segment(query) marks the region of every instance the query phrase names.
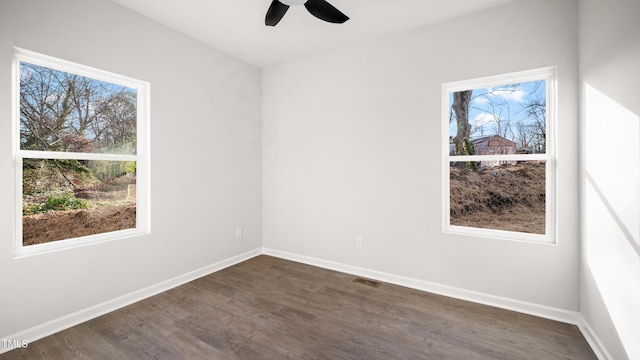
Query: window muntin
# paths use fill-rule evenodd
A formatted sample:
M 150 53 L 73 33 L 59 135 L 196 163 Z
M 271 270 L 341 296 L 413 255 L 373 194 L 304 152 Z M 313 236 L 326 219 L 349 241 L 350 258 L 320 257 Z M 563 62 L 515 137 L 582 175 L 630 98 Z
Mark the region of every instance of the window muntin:
M 554 184 L 555 180 L 553 135 L 555 79 L 553 67 L 453 83 L 443 85 L 443 230 L 448 233 L 454 233 L 539 242 L 554 242 L 555 214 Z M 467 124 L 458 124 L 457 117 L 469 119 Z
M 20 49 L 14 49 L 14 146 L 16 173 L 16 234 L 15 255 L 24 255 L 125 237 L 149 232 L 148 183 L 148 83 Z

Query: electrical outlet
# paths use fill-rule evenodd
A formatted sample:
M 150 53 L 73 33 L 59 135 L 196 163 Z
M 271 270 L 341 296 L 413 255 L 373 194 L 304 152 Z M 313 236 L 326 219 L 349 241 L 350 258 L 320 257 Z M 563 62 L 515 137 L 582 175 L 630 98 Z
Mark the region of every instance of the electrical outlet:
M 355 246 L 358 248 L 362 248 L 363 246 L 363 237 L 361 236 L 356 236 L 355 241 Z
M 243 235 L 243 231 L 242 227 L 237 227 L 235 230 L 235 235 L 236 239 L 238 239 L 242 237 Z

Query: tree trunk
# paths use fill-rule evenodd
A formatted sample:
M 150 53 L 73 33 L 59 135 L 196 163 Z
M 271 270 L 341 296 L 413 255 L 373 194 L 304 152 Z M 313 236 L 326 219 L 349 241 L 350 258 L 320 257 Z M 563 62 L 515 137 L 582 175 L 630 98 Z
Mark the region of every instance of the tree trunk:
M 456 135 L 453 139 L 454 147 L 454 155 L 471 155 L 473 148 L 469 149 L 467 145 L 469 140 L 471 128 L 469 121 L 469 104 L 473 90 L 466 90 L 453 93 L 453 102 L 452 107 L 455 114 L 457 126 L 457 131 Z

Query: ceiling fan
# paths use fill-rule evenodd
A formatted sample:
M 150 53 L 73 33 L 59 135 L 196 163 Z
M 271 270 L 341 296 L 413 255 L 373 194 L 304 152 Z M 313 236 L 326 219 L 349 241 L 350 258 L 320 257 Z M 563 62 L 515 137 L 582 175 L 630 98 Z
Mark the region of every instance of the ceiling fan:
M 332 23 L 343 23 L 350 19 L 346 15 L 324 0 L 273 0 L 266 14 L 265 23 L 268 26 L 275 26 L 283 17 L 291 5 L 292 6 L 301 5 L 303 4 L 310 13 L 320 19 Z

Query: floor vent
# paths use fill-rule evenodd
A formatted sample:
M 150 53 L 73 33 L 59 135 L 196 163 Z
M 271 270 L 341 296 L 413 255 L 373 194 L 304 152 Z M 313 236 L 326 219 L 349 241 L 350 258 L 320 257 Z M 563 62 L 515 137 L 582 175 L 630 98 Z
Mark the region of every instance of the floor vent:
M 363 284 L 374 287 L 378 287 L 382 284 L 380 282 L 372 280 L 362 278 L 358 277 L 359 278 L 354 279 L 354 283 L 355 282 Z

